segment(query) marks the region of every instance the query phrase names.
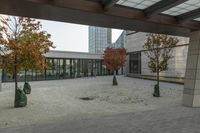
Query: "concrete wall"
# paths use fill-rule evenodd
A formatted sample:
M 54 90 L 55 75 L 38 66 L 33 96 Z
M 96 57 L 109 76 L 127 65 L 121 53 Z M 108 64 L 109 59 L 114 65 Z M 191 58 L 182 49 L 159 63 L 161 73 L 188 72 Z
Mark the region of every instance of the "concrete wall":
M 97 54 L 82 52 L 77 52 L 61 51 L 57 51 L 51 50 L 53 51 L 49 51 L 45 56 L 46 57 L 61 58 L 67 58 L 78 59 L 76 58 L 81 59 L 102 59 L 103 57 L 103 55 L 101 54 Z
M 181 46 L 184 44 L 188 44 L 189 42 L 189 38 L 181 37 L 177 37 L 179 40 L 178 47 L 173 48 L 173 50 L 172 54 L 174 57 L 169 62 L 169 66 L 167 71 L 163 72 L 160 74 L 161 76 L 174 77 L 184 77 L 185 74 L 186 64 L 187 55 L 188 47 L 187 45 Z M 125 45 L 126 50 L 127 48 L 128 53 L 134 52 L 141 51 L 141 73 L 143 75 L 155 75 L 155 73 L 152 73 L 148 67 L 148 61 L 149 61 L 146 55 L 142 51 L 144 50 L 143 47 L 143 46 L 146 41 L 147 37 L 147 33 L 141 32 L 133 32 L 129 31 L 128 33 L 127 31 L 127 42 Z M 129 69 L 127 68 L 125 69 L 128 70 L 127 74 L 129 71 Z M 128 65 L 127 67 L 129 67 Z
M 123 73 L 126 77 L 129 72 L 129 55 L 126 56 L 126 61 L 124 66 L 123 69 Z
M 141 46 L 143 46 L 145 41 L 147 37 L 146 38 L 146 33 L 140 32 L 134 33 L 136 32 L 132 32 L 128 31 L 130 32 L 127 31 L 127 38 L 126 36 L 127 40 L 125 45 L 125 49 L 126 48 L 128 53 L 130 52 L 139 51 L 143 50 L 143 47 Z
M 185 73 L 186 67 L 187 54 L 188 46 L 180 46 L 182 47 L 177 47 L 173 49 L 172 56 L 173 54 L 174 58 L 170 59 L 168 63 L 168 70 L 160 73 L 160 76 L 173 77 L 184 77 Z M 154 73 L 152 73 L 148 67 L 148 64 L 147 64 L 149 60 L 146 55 L 142 52 L 142 55 L 141 59 L 142 57 L 141 61 L 142 59 L 141 66 L 142 68 L 141 69 L 142 75 L 157 75 Z

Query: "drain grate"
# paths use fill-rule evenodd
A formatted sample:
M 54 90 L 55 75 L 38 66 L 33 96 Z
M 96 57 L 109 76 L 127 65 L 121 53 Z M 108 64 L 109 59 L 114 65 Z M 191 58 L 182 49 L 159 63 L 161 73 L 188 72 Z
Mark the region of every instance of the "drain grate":
M 89 101 L 90 100 L 94 100 L 94 98 L 92 97 L 81 97 L 78 99 Z

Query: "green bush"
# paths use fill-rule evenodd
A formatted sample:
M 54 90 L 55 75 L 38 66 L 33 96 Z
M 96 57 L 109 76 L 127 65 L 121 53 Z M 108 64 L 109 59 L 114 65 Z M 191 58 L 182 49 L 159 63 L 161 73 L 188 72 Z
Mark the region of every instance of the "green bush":
M 156 84 L 154 87 L 154 91 L 153 96 L 156 97 L 160 97 L 160 93 L 159 86 Z
M 23 89 L 24 93 L 26 94 L 30 94 L 31 92 L 31 87 L 29 83 L 27 82 L 25 82 Z
M 27 97 L 23 90 L 19 89 L 17 89 L 16 92 L 15 105 L 15 107 L 25 107 L 27 104 Z

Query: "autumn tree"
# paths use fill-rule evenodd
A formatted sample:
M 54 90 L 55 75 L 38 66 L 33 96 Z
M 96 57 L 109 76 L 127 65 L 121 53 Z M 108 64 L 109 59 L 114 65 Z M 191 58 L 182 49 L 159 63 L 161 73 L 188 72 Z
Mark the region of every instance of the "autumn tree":
M 170 36 L 161 34 L 148 34 L 147 36 L 147 40 L 143 47 L 146 51 L 144 52 L 149 59 L 148 66 L 150 68 L 151 72 L 156 73 L 157 79 L 157 83 L 154 88 L 154 91 L 153 96 L 158 97 L 160 97 L 159 84 L 159 76 L 160 72 L 168 70 L 168 62 L 172 57 L 173 59 L 172 52 L 172 48 L 178 43 L 178 39 L 175 37 Z
M 126 59 L 126 50 L 123 48 L 106 48 L 105 52 L 104 50 L 103 60 L 104 58 L 103 62 L 108 70 L 109 70 L 114 73 L 113 78 L 113 85 L 118 85 L 116 77 L 116 71 L 120 69 L 125 63 Z
M 44 54 L 48 52 L 52 46 L 53 49 L 53 44 L 50 40 L 50 34 L 49 34 L 45 31 L 41 30 L 42 26 L 40 22 L 39 22 L 34 19 L 23 17 L 1 17 L 0 20 L 2 24 L 0 27 L 0 44 L 5 50 L 3 51 L 7 54 L 5 56 L 6 60 L 6 64 L 5 61 L 2 65 L 2 66 L 6 72 L 12 75 L 13 75 L 15 82 L 15 107 L 18 107 L 17 100 L 17 90 L 19 90 L 18 85 L 18 78 L 17 74 L 22 70 L 26 71 L 30 69 L 41 70 L 41 71 L 46 67 Z M 25 82 L 27 81 L 25 77 Z

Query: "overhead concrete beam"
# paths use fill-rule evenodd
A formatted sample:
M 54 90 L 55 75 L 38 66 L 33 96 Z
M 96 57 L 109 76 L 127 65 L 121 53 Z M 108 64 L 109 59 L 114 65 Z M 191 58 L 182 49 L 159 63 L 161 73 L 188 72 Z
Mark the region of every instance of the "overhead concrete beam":
M 5 14 L 11 15 L 31 17 L 40 19 L 44 19 L 71 23 L 82 24 L 97 26 L 122 29 L 146 32 L 160 33 L 183 36 L 188 36 L 191 30 L 196 30 L 200 29 L 200 23 L 193 21 L 182 24 L 177 23 L 176 18 L 160 15 L 156 15 L 147 20 L 145 15 L 142 11 L 128 8 L 116 5 L 106 12 L 100 3 L 83 0 L 68 1 L 60 0 L 55 0 L 51 1 L 47 0 L 1 0 L 0 9 L 0 13 Z

